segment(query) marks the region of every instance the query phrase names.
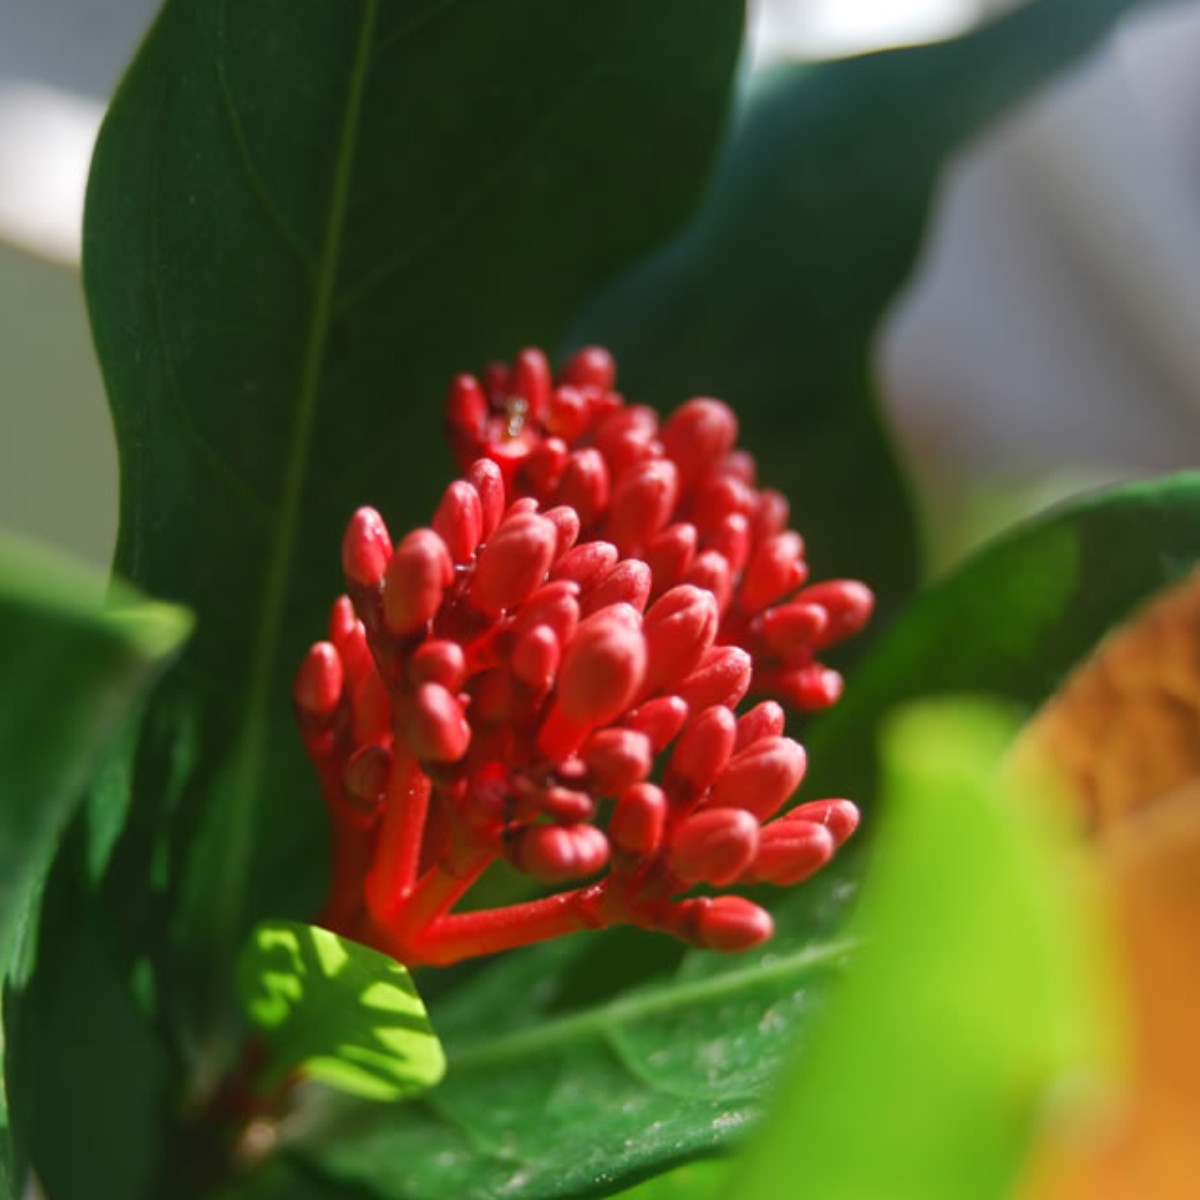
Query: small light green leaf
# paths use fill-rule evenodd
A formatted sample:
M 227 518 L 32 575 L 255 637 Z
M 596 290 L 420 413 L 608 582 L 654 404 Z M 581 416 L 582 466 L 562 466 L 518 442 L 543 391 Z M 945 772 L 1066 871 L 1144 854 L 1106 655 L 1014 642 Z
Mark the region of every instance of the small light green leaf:
M 445 1056 L 408 970 L 387 956 L 318 927 L 276 920 L 257 925 L 240 958 L 237 973 L 238 988 L 248 1017 L 262 1030 L 274 1053 L 267 1078 L 278 1080 L 294 1069 L 342 1091 L 373 1100 L 396 1100 L 424 1091 L 440 1081 L 445 1071 Z
M 1097 1014 L 1095 941 L 1069 856 L 1043 805 L 1023 804 L 996 780 L 995 766 L 1013 728 L 1010 721 L 983 703 L 956 701 L 907 710 L 888 724 L 884 747 L 886 802 L 874 859 L 852 927 L 862 945 L 853 970 L 843 976 L 802 1057 L 786 1077 L 758 1141 L 739 1169 L 728 1200 L 804 1195 L 828 1200 L 1000 1200 L 1009 1195 L 1051 1091 L 1069 1075 L 1105 1064 L 1112 1049 L 1105 1021 Z

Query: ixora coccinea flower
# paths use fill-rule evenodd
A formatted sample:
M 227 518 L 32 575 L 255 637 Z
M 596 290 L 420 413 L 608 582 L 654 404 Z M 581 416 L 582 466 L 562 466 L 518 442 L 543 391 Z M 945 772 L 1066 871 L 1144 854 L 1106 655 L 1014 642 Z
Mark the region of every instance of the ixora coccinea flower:
M 363 507 L 351 519 L 341 548 L 348 592 L 333 605 L 328 639 L 313 646 L 299 668 L 294 693 L 300 726 L 333 822 L 333 884 L 320 922 L 412 965 L 448 963 L 590 928 L 630 923 L 716 950 L 747 950 L 772 936 L 770 914 L 743 896 L 707 893 L 740 883 L 798 884 L 826 864 L 859 821 L 854 805 L 840 798 L 807 803 L 780 814 L 806 770 L 804 749 L 784 734 L 784 704 L 812 711 L 837 700 L 842 679 L 817 659 L 822 650 L 862 628 L 872 609 L 871 592 L 853 580 L 809 583 L 800 535 L 787 529 L 788 502 L 776 491 L 757 489 L 753 457 L 735 448 L 737 421 L 724 403 L 702 397 L 683 404 L 661 426 L 654 410 L 622 402 L 610 354 L 593 346 L 574 355 L 555 379 L 541 350 L 525 349 L 512 364 L 452 381 L 446 424 L 463 476 L 448 486 L 430 524 L 395 542 L 377 511 Z M 497 858 L 556 890 L 529 902 L 463 912 L 451 911 Z

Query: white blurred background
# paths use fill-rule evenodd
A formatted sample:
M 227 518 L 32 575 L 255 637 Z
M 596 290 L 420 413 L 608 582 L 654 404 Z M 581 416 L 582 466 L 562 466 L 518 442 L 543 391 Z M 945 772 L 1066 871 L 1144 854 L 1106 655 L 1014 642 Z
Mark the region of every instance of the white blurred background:
M 1200 0 L 1180 0 L 1127 21 L 1101 53 L 965 153 L 946 174 L 919 270 L 880 336 L 878 364 L 888 418 L 905 450 L 924 509 L 935 569 L 1009 518 L 1081 485 L 1192 466 L 1200 450 L 1200 70 Z M 93 357 L 78 278 L 79 234 L 88 158 L 104 105 L 157 6 L 156 0 L 7 0 L 0 28 L 0 523 L 106 564 L 116 531 L 116 459 L 100 381 Z M 752 34 L 753 64 L 840 55 L 951 36 L 1015 4 L 1016 0 L 758 0 Z

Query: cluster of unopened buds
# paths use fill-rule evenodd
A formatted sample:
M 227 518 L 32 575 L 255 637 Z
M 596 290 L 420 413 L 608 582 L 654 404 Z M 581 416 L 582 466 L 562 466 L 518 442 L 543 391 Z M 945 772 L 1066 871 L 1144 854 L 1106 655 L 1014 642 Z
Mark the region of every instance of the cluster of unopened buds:
M 734 884 L 795 884 L 823 867 L 858 824 L 858 810 L 846 799 L 818 800 L 783 811 L 805 772 L 805 751 L 784 734 L 784 704 L 807 711 L 827 707 L 841 694 L 841 678 L 816 656 L 865 624 L 873 605 L 870 590 L 853 580 L 809 584 L 800 535 L 787 529 L 788 504 L 780 493 L 757 488 L 752 456 L 735 449 L 737 421 L 723 402 L 700 397 L 683 404 L 662 425 L 650 408 L 626 405 L 616 391 L 613 358 L 595 346 L 571 357 L 555 379 L 540 350 L 451 383 L 446 424 L 463 476 L 448 487 L 428 527 L 394 542 L 378 512 L 364 507 L 351 518 L 341 549 L 348 592 L 333 605 L 328 638 L 312 647 L 299 669 L 294 692 L 300 726 L 332 819 L 332 884 L 321 922 L 412 965 L 448 963 L 586 929 L 633 923 L 715 950 L 745 951 L 772 936 L 771 916 L 745 896 L 710 893 Z M 490 866 L 501 859 L 553 891 L 504 907 L 452 911 Z M 745 697 L 764 697 L 737 715 Z

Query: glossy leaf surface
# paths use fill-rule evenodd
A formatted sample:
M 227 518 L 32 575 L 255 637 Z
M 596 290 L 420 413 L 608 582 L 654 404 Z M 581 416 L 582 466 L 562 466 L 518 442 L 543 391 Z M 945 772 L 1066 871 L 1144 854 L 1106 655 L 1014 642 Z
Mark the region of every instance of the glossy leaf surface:
M 684 215 L 710 165 L 739 41 L 743 6 L 730 0 L 566 6 L 550 0 L 511 4 L 310 0 L 283 6 L 263 0 L 202 4 L 169 0 L 116 97 L 101 134 L 90 180 L 85 233 L 85 285 L 123 458 L 119 569 L 159 594 L 188 600 L 201 616 L 176 720 L 194 732 L 196 766 L 175 835 L 175 857 L 191 856 L 190 927 L 203 943 L 231 956 L 254 915 L 308 914 L 322 885 L 322 817 L 291 721 L 288 683 L 305 646 L 321 636 L 328 606 L 339 590 L 340 531 L 356 506 L 373 503 L 402 530 L 427 521 L 450 469 L 440 434 L 442 395 L 452 375 L 532 343 L 554 344 L 571 312 L 601 280 L 662 236 Z M 144 808 L 165 792 L 177 753 L 168 729 L 160 756 L 135 782 Z
M 881 616 L 890 616 L 917 581 L 915 527 L 901 475 L 879 420 L 872 367 L 873 336 L 914 265 L 940 173 L 963 143 L 1095 44 L 1133 0 L 1040 0 L 960 40 L 814 65 L 798 64 L 779 69 L 748 90 L 712 194 L 691 226 L 608 290 L 572 332 L 572 341 L 600 340 L 614 349 L 628 394 L 669 406 L 690 393 L 722 396 L 735 407 L 765 482 L 785 490 L 817 573 L 867 579 L 879 595 Z
M 250 1020 L 262 1031 L 272 1054 L 262 1078 L 264 1088 L 295 1071 L 351 1094 L 377 1100 L 397 1100 L 436 1085 L 445 1071 L 445 1057 L 408 970 L 387 956 L 315 926 L 277 921 L 258 924 L 239 959 L 238 989 Z

